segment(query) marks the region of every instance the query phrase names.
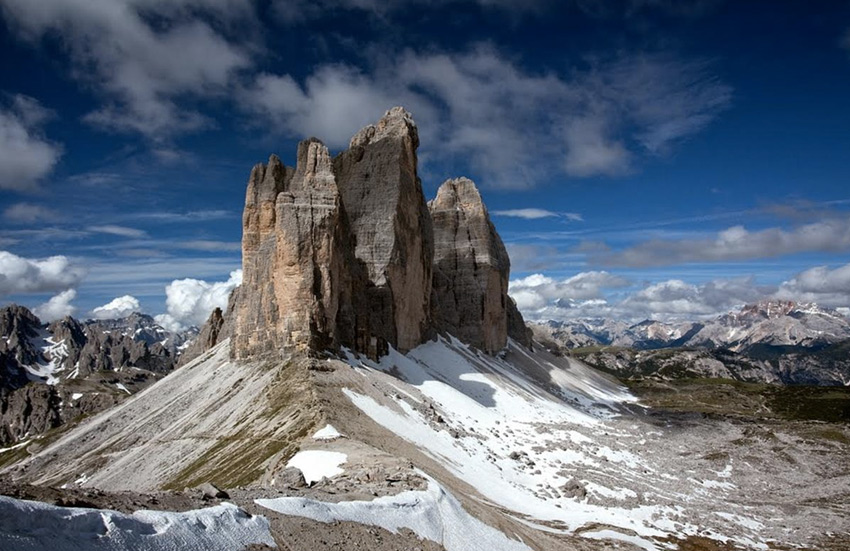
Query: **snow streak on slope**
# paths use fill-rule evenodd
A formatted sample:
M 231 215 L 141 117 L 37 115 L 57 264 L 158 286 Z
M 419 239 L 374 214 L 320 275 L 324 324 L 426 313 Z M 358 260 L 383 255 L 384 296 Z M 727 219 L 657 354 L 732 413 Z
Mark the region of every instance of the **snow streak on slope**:
M 49 332 L 45 330 L 41 330 L 39 336 L 30 343 L 33 349 L 39 352 L 46 361 L 42 362 L 37 361 L 34 365 L 24 365 L 28 377 L 31 381 L 44 382 L 51 385 L 56 385 L 59 381 L 59 374 L 64 368 L 62 364 L 68 355 L 68 347 L 63 338 L 57 342 Z
M 659 549 L 657 541 L 672 535 L 706 534 L 679 504 L 702 497 L 710 502 L 735 486 L 716 487 L 699 480 L 681 480 L 633 451 L 645 443 L 646 433 L 641 434 L 628 418 L 618 419 L 621 406 L 636 399 L 614 381 L 576 361 L 539 352 L 531 353 L 512 343 L 505 360 L 476 353 L 455 340 L 441 340 L 419 346 L 406 356 L 394 351 L 377 363 L 348 355 L 350 364 L 373 376 L 379 371 L 390 373 L 416 387 L 381 400 L 344 388 L 346 396 L 375 422 L 417 446 L 460 479 L 473 486 L 484 498 L 519 515 L 519 520 L 552 532 L 577 533 L 595 526 L 594 537 L 621 539 L 648 549 Z M 755 530 L 743 535 L 737 526 L 737 540 L 753 548 L 763 548 Z
M 421 538 L 428 539 L 444 546 L 447 551 L 530 551 L 528 547 L 520 542 L 507 538 L 504 534 L 469 515 L 457 500 L 434 480 L 420 471 L 419 474 L 428 480 L 428 489 L 423 491 L 408 491 L 367 501 L 352 501 L 336 503 L 329 503 L 306 498 L 292 497 L 256 500 L 257 504 L 283 514 L 300 516 L 326 523 L 337 521 L 351 521 L 379 526 L 396 534 L 400 528 L 408 528 Z
M 135 551 L 230 551 L 244 548 L 252 544 L 263 544 L 276 547 L 270 532 L 268 520 L 261 516 L 252 516 L 229 502 L 214 507 L 180 513 L 156 511 L 138 511 L 130 515 L 108 510 L 60 507 L 38 502 L 26 501 L 0 496 L 0 548 L 19 551 L 40 551 L 46 549 L 54 551 L 122 551 L 131 549 Z

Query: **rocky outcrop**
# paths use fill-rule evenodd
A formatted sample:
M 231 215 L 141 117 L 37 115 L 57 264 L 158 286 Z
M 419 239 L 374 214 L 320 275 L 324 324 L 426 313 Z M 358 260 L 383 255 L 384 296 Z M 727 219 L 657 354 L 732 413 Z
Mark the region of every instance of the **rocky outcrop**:
M 255 166 L 249 179 L 243 222 L 243 283 L 232 295 L 227 317 L 232 320 L 232 355 L 242 359 L 263 355 L 280 356 L 287 350 L 320 352 L 344 346 L 374 357 L 386 353 L 389 346 L 406 352 L 441 331 L 450 333 L 492 354 L 504 347 L 510 326 L 520 342 L 531 344 L 519 314 L 507 295 L 509 258 L 472 181 L 461 179 L 445 185 L 429 211 L 417 172 L 418 132 L 409 112 L 394 107 L 376 124 L 364 128 L 351 139 L 349 148 L 331 160 L 328 149 L 314 137 L 299 143 L 295 169 L 286 167 L 273 155 L 268 164 Z
M 428 204 L 433 223 L 435 240 L 433 291 L 433 320 L 436 327 L 455 336 L 461 340 L 491 354 L 503 348 L 507 341 L 508 318 L 507 311 L 509 299 L 507 293 L 510 264 L 507 252 L 491 221 L 475 184 L 465 177 L 446 181 L 438 190 L 436 198 Z
M 213 311 L 195 339 L 189 344 L 180 357 L 180 364 L 182 365 L 194 359 L 220 342 L 229 336 L 225 334 L 226 328 L 224 315 L 221 308 L 216 307 Z
M 409 113 L 399 107 L 392 109 L 375 125 L 366 126 L 351 139 L 349 148 L 334 159 L 334 166 L 353 241 L 355 258 L 366 268 L 368 279 L 365 289 L 368 309 L 370 334 L 402 350 L 412 349 L 423 341 L 429 326 L 430 294 L 434 248 L 431 222 L 417 171 L 418 131 Z

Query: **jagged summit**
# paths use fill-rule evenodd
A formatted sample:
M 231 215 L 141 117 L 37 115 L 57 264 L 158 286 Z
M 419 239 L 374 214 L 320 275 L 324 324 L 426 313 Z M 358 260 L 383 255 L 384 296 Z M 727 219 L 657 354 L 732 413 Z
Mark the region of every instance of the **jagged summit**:
M 509 326 L 516 328 L 516 339 L 530 345 L 519 314 L 507 295 L 509 258 L 473 182 L 465 177 L 445 182 L 428 209 L 417 170 L 418 131 L 410 113 L 396 106 L 375 123 L 354 134 L 349 148 L 331 159 L 328 149 L 315 137 L 299 143 L 296 167 L 287 167 L 273 154 L 266 165 L 256 165 L 249 177 L 243 221 L 243 284 L 233 295 L 228 315 L 233 318 L 233 356 L 244 359 L 261 354 L 280 354 L 289 349 L 315 351 L 345 347 L 378 358 L 392 347 L 406 352 L 441 332 L 450 333 L 492 354 L 506 346 Z

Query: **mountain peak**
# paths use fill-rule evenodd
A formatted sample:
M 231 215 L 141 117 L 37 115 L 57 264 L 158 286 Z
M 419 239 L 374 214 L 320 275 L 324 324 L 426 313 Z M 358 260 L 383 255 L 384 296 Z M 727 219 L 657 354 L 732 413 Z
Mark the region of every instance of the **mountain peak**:
M 504 246 L 491 222 L 475 184 L 465 177 L 446 181 L 428 210 L 417 171 L 418 132 L 409 111 L 395 106 L 378 121 L 354 134 L 350 148 L 331 159 L 326 147 L 315 137 L 299 143 L 296 168 L 284 167 L 274 155 L 268 164 L 255 167 L 249 179 L 243 222 L 243 283 L 233 299 L 233 355 L 243 359 L 259 354 L 283 354 L 286 348 L 316 352 L 343 347 L 375 357 L 386 354 L 390 347 L 407 352 L 440 332 L 450 333 L 492 354 L 506 346 L 509 325 L 520 342 L 531 344 L 520 315 L 506 293 L 510 263 Z M 474 291 L 475 301 L 458 311 L 463 289 Z

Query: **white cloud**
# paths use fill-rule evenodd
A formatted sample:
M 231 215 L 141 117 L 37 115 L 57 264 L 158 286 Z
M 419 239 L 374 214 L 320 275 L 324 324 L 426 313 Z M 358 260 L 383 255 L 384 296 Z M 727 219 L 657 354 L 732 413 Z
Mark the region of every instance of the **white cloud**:
M 70 302 L 75 299 L 77 292 L 73 289 L 68 289 L 49 299 L 47 302 L 33 308 L 33 313 L 43 322 L 48 322 L 68 316 L 73 315 L 76 309 Z
M 612 301 L 607 295 L 607 289 L 621 289 L 629 285 L 629 280 L 606 272 L 583 272 L 559 282 L 540 273 L 510 282 L 509 292 L 524 315 L 531 320 L 599 317 L 635 321 L 648 318 L 661 319 L 684 319 L 693 320 L 713 316 L 745 304 L 771 296 L 776 288 L 757 285 L 753 278 L 719 279 L 697 285 L 674 279 L 653 283 Z
M 148 236 L 145 231 L 134 228 L 116 225 L 100 225 L 96 226 L 90 226 L 86 228 L 88 231 L 131 238 L 142 238 Z
M 73 77 L 99 90 L 108 102 L 86 117 L 88 121 L 111 130 L 139 132 L 151 138 L 160 139 L 179 132 L 195 130 L 210 124 L 204 115 L 176 103 L 180 97 L 221 95 L 228 89 L 236 72 L 252 64 L 246 48 L 229 42 L 217 29 L 236 18 L 249 16 L 252 12 L 248 1 L 196 0 L 172 2 L 157 0 L 8 0 L 2 3 L 3 12 L 22 36 L 34 42 L 46 36 L 59 37 L 73 60 Z M 210 25 L 209 19 L 215 19 L 219 25 Z
M 123 295 L 114 299 L 106 304 L 95 308 L 91 311 L 95 319 L 117 319 L 126 317 L 135 312 L 140 312 L 140 303 L 136 298 L 130 295 Z
M 596 301 L 602 298 L 603 289 L 617 288 L 630 285 L 627 279 L 602 271 L 583 272 L 562 280 L 556 280 L 542 274 L 534 274 L 521 279 L 512 280 L 509 284 L 509 293 L 517 303 L 519 309 L 533 319 L 539 319 L 544 314 L 553 308 L 573 308 L 577 302 L 592 300 Z
M 492 211 L 492 215 L 500 216 L 520 218 L 529 220 L 556 217 L 563 217 L 572 221 L 583 221 L 582 217 L 579 213 L 561 212 L 556 212 L 544 209 L 536 208 L 524 208 L 520 209 L 513 209 Z
M 823 266 L 814 267 L 798 274 L 791 279 L 782 283 L 776 294 L 777 298 L 792 300 L 800 302 L 812 302 L 829 307 L 850 307 L 850 263 L 834 269 Z
M 803 252 L 838 252 L 850 249 L 850 218 L 835 218 L 800 226 L 790 230 L 775 227 L 751 232 L 742 226 L 734 226 L 717 233 L 715 237 L 705 239 L 653 240 L 641 243 L 621 251 L 603 252 L 590 256 L 592 260 L 602 265 L 639 267 L 669 265 L 693 262 L 715 262 L 773 257 Z
M 22 191 L 31 191 L 37 189 L 39 182 L 52 172 L 62 153 L 61 147 L 45 139 L 41 131 L 42 124 L 49 118 L 49 112 L 34 99 L 23 95 L 12 96 L 12 102 L 8 109 L 0 109 L 0 189 L 8 189 Z
M 29 203 L 17 203 L 10 206 L 3 211 L 3 218 L 10 222 L 24 224 L 29 224 L 42 223 L 54 221 L 60 218 L 60 214 L 50 209 L 42 206 Z
M 217 307 L 226 309 L 228 298 L 232 290 L 241 284 L 242 278 L 242 270 L 232 271 L 227 281 L 209 283 L 203 280 L 189 279 L 175 280 L 166 287 L 166 299 L 167 313 L 156 316 L 156 320 L 165 327 L 175 331 L 194 325 L 201 325 L 206 321 L 213 309 Z
M 754 302 L 766 296 L 766 288 L 758 288 L 751 277 L 727 280 L 714 280 L 701 285 L 688 284 L 680 280 L 668 280 L 650 285 L 628 297 L 618 305 L 618 309 L 632 318 L 643 317 L 666 319 L 671 318 L 696 319 L 723 313 L 743 304 Z
M 75 286 L 81 281 L 85 271 L 73 265 L 66 256 L 55 256 L 44 259 L 30 259 L 18 256 L 6 251 L 0 251 L 0 296 L 19 293 L 27 293 L 50 292 Z
M 424 159 L 437 156 L 446 162 L 467 163 L 480 173 L 482 184 L 507 188 L 526 188 L 551 171 L 562 171 L 577 177 L 624 174 L 641 155 L 665 154 L 678 142 L 698 131 L 730 103 L 731 89 L 711 77 L 706 64 L 681 61 L 671 56 L 634 55 L 607 62 L 597 61 L 588 72 L 575 71 L 568 79 L 551 72 L 532 73 L 485 43 L 461 53 L 425 53 L 409 50 L 393 55 L 374 54 L 371 72 L 340 64 L 319 66 L 301 82 L 290 75 L 261 74 L 241 95 L 242 106 L 273 120 L 282 131 L 299 136 L 314 135 L 333 148 L 343 147 L 360 127 L 375 120 L 391 105 L 404 105 L 416 118 L 422 137 Z

